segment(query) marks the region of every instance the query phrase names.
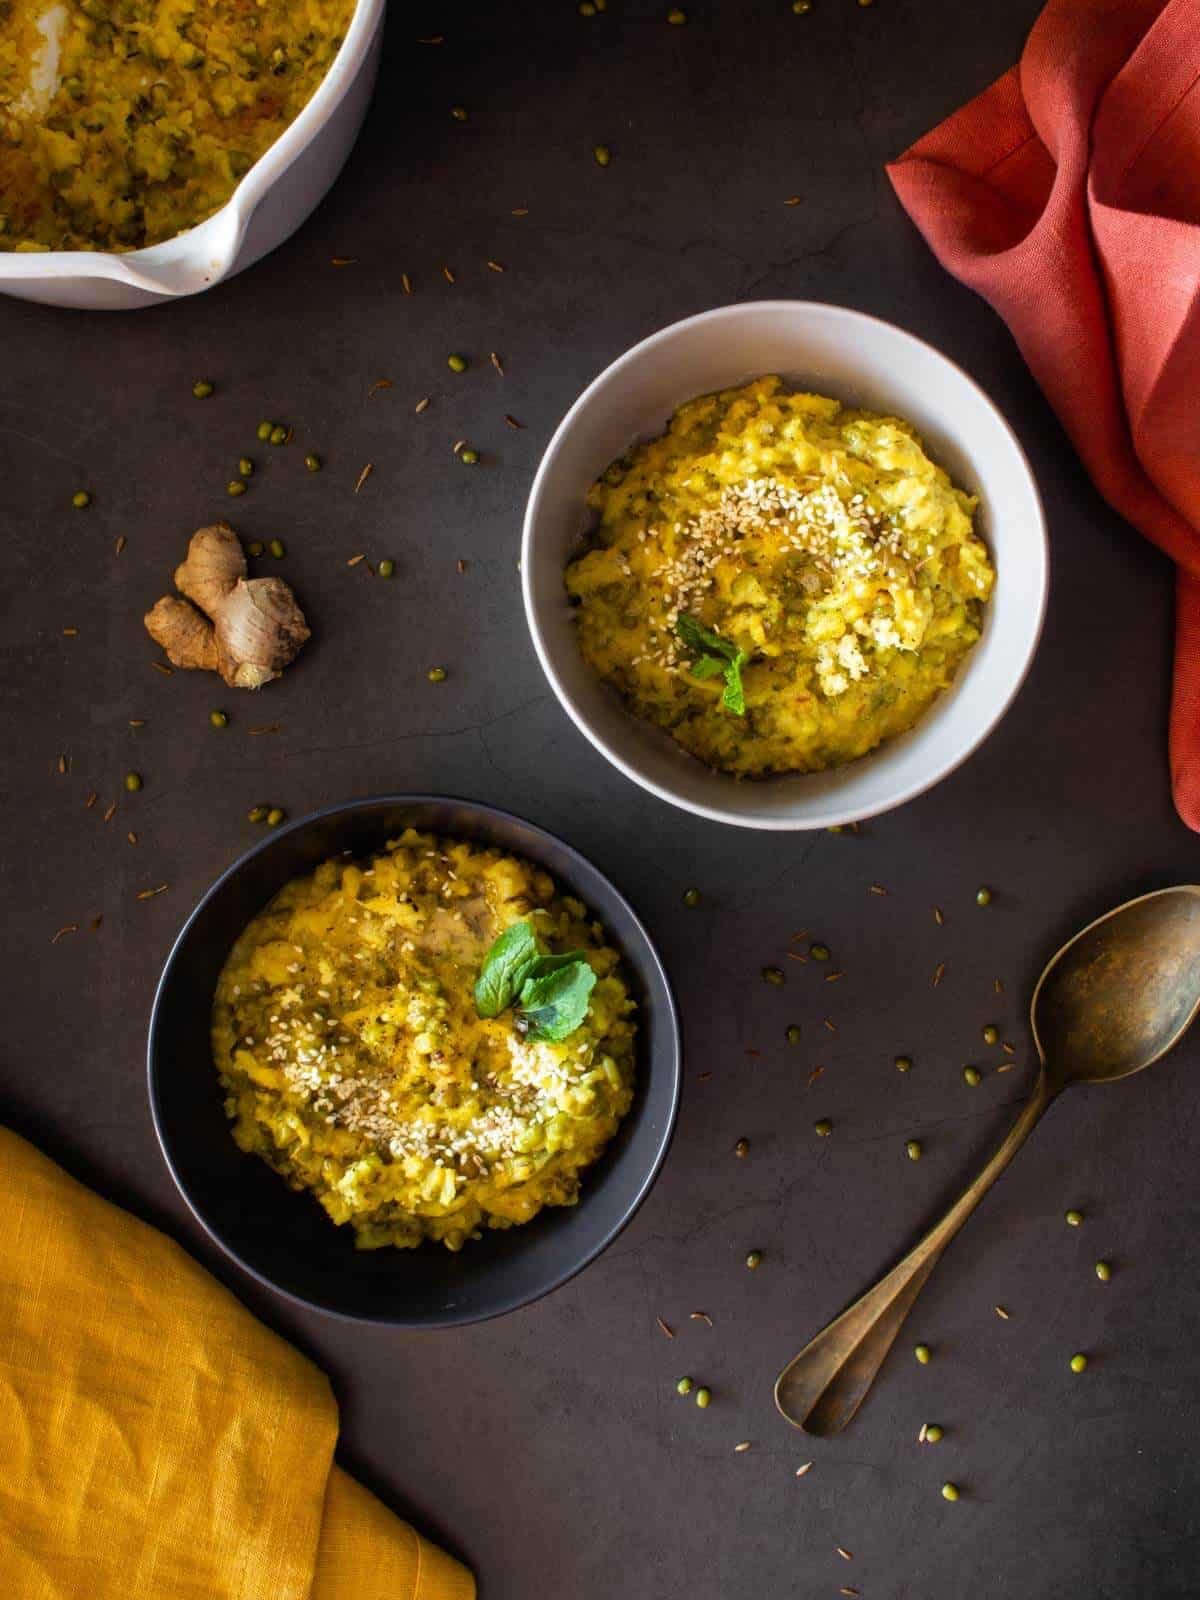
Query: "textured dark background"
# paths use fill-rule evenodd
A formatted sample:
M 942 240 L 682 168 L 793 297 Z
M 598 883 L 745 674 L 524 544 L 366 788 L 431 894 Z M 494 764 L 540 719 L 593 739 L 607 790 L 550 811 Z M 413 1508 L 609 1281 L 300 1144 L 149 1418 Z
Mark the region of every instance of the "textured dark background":
M 838 1442 L 810 1442 L 776 1418 L 770 1385 L 780 1364 L 917 1235 L 999 1138 L 1030 1078 L 1025 1001 L 1041 961 L 1076 925 L 1132 892 L 1197 875 L 1197 843 L 1171 812 L 1165 754 L 1172 590 L 1167 565 L 1099 502 L 995 316 L 941 273 L 890 194 L 882 163 L 1016 59 L 1037 4 L 821 0 L 801 19 L 784 0 L 690 3 L 688 27 L 667 27 L 664 4 L 618 0 L 591 22 L 556 4 L 393 6 L 383 80 L 366 132 L 334 194 L 296 238 L 257 268 L 207 296 L 150 313 L 81 315 L 0 302 L 0 558 L 3 562 L 3 1116 L 101 1189 L 166 1227 L 331 1373 L 344 1413 L 343 1462 L 478 1569 L 485 1599 L 756 1600 L 858 1588 L 865 1600 L 1185 1596 L 1200 1587 L 1196 1231 L 1200 1224 L 1194 1045 L 1131 1084 L 1073 1094 L 1045 1125 L 937 1273 L 860 1418 Z M 419 1338 L 304 1316 L 226 1269 L 186 1215 L 156 1150 L 143 1089 L 143 1031 L 155 976 L 176 929 L 206 884 L 255 837 L 245 808 L 266 799 L 297 813 L 344 798 L 404 788 L 457 792 L 506 805 L 567 836 L 632 894 L 677 982 L 688 1039 L 684 1108 L 667 1168 L 635 1223 L 598 1264 L 548 1301 L 491 1325 Z M 759 836 L 689 819 L 628 785 L 575 733 L 547 690 L 525 635 L 516 567 L 521 509 L 540 451 L 564 409 L 599 368 L 650 331 L 700 308 L 761 296 L 824 297 L 887 317 L 931 340 L 983 383 L 1023 438 L 1045 495 L 1055 562 L 1048 631 L 1025 691 L 987 747 L 933 793 L 851 836 Z M 200 675 L 160 677 L 139 623 L 197 525 L 229 512 L 246 536 L 286 539 L 285 562 L 317 635 L 288 677 L 251 701 Z M 992 1019 L 1017 1043 L 1020 1070 L 968 1090 L 959 1074 Z M 833 945 L 843 983 L 781 960 L 798 927 Z M 247 447 L 262 462 L 250 493 L 234 505 L 223 487 Z M 254 446 L 260 416 L 293 423 L 298 441 L 282 452 Z M 359 550 L 398 563 L 390 586 L 344 563 Z M 713 1387 L 707 1414 L 673 1393 L 684 1370 Z M 470 471 L 450 451 L 464 435 L 484 455 Z M 922 1420 L 947 1427 L 940 1447 L 916 1446 Z M 774 961 L 789 967 L 782 992 L 758 977 Z M 224 703 L 236 721 L 215 734 L 206 712 Z M 917 1337 L 937 1347 L 928 1369 L 908 1354 Z M 201 374 L 220 387 L 204 405 L 189 396 Z M 146 774 L 141 795 L 122 792 L 127 768 Z M 455 348 L 473 360 L 461 379 L 446 370 Z M 1093 1354 L 1083 1378 L 1066 1368 L 1075 1349 Z M 309 446 L 327 461 L 314 479 L 300 461 Z M 988 911 L 972 903 L 980 881 L 998 890 Z M 965 1488 L 953 1507 L 937 1493 L 946 1477 Z M 1107 1287 L 1091 1271 L 1101 1254 L 1116 1264 Z M 85 514 L 68 503 L 82 484 L 96 495 Z

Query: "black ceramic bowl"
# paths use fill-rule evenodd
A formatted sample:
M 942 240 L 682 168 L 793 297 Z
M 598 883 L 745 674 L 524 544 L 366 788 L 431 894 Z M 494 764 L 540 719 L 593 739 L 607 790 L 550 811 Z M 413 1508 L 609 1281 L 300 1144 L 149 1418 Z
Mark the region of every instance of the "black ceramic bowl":
M 665 1156 L 674 1124 L 680 1088 L 680 1044 L 672 993 L 660 962 L 636 914 L 610 882 L 566 843 L 512 815 L 475 802 L 428 796 L 390 796 L 320 811 L 280 829 L 230 867 L 206 894 L 183 928 L 167 961 L 155 997 L 148 1042 L 149 1091 L 155 1126 L 168 1165 L 189 1207 L 213 1239 L 257 1280 L 310 1307 L 362 1321 L 409 1327 L 463 1324 L 512 1311 L 555 1289 L 592 1261 L 620 1232 L 646 1195 Z M 580 1201 L 575 1207 L 547 1208 L 528 1224 L 471 1241 L 458 1254 L 430 1242 L 414 1250 L 357 1251 L 350 1227 L 335 1227 L 313 1197 L 293 1191 L 257 1157 L 241 1153 L 233 1141 L 209 1044 L 210 1012 L 217 976 L 237 935 L 284 885 L 340 852 L 366 857 L 409 825 L 498 847 L 542 866 L 589 907 L 620 952 L 639 1007 L 638 1082 L 633 1106 L 603 1157 L 584 1176 Z

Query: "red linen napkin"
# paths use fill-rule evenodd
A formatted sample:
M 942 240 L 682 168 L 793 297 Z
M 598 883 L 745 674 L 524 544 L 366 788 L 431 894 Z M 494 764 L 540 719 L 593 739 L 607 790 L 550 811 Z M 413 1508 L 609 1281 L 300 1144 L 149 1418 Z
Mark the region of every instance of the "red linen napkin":
M 1177 630 L 1169 757 L 1176 805 L 1185 823 L 1200 831 L 1200 0 L 1051 0 L 1035 25 L 1019 64 L 887 168 L 897 194 L 945 268 L 985 297 L 1006 322 L 1104 498 L 1177 563 Z

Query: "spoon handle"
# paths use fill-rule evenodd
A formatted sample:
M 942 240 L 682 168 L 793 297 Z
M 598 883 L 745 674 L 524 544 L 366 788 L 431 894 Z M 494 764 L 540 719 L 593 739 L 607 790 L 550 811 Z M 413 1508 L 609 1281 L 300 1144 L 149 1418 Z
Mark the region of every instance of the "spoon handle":
M 775 1386 L 776 1405 L 789 1422 L 821 1437 L 838 1433 L 857 1411 L 915 1299 L 944 1250 L 1025 1141 L 1052 1098 L 1043 1069 L 1032 1096 L 1006 1138 L 971 1185 L 934 1228 L 870 1290 L 816 1336 L 784 1369 Z

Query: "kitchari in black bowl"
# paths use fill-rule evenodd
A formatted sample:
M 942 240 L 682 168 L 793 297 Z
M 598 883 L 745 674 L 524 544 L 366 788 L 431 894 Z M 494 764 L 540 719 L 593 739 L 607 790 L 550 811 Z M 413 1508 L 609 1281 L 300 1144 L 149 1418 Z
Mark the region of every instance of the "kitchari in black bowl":
M 256 1278 L 306 1305 L 351 1318 L 401 1326 L 439 1326 L 481 1320 L 528 1303 L 563 1283 L 590 1261 L 615 1237 L 642 1201 L 666 1153 L 678 1102 L 680 1070 L 678 1029 L 667 977 L 638 919 L 616 889 L 570 847 L 525 821 L 481 804 L 439 797 L 397 796 L 354 803 L 300 819 L 243 857 L 211 888 L 184 927 L 163 971 L 151 1019 L 148 1062 L 151 1105 L 163 1153 L 186 1201 L 213 1239 Z M 271 1113 L 269 1086 L 261 1107 L 251 1104 L 261 1087 L 223 1059 L 224 1088 L 213 1060 L 214 1038 L 220 1055 L 241 959 L 269 965 L 281 948 L 269 941 L 270 917 L 260 936 L 245 931 L 287 885 L 282 913 L 307 917 L 324 877 L 310 878 L 325 862 L 371 862 L 408 831 L 501 853 L 552 877 L 556 893 L 583 903 L 616 958 L 636 1016 L 633 1103 L 598 1160 L 584 1170 L 578 1204 L 550 1205 L 517 1226 L 478 1230 L 459 1249 L 426 1242 L 413 1249 L 355 1249 L 355 1227 L 336 1227 L 311 1194 L 290 1189 L 268 1163 L 289 1171 L 278 1150 L 255 1141 L 255 1112 Z M 226 1112 L 233 1107 L 241 1143 L 267 1160 L 238 1147 Z M 423 856 L 410 835 L 406 855 L 410 870 Z M 213 1001 L 220 982 L 224 991 L 213 1032 Z M 273 1070 L 242 1058 L 266 1082 Z

